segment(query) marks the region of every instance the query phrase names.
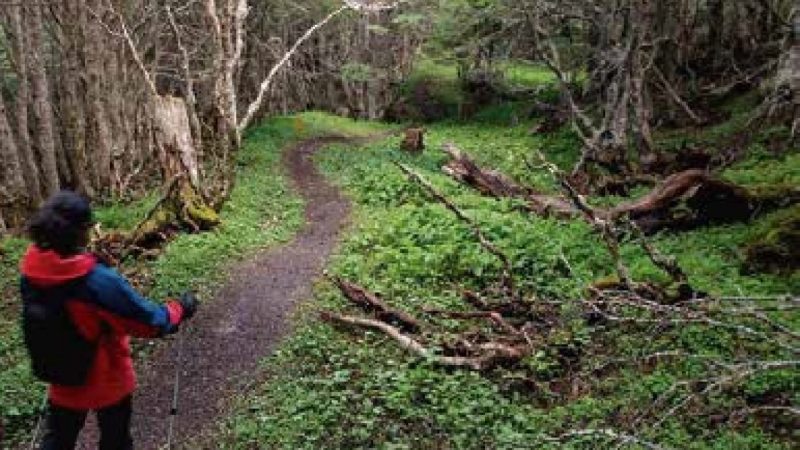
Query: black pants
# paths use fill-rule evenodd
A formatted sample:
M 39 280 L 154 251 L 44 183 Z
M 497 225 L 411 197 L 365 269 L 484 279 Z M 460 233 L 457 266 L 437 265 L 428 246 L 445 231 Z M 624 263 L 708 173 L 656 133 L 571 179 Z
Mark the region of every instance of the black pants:
M 71 450 L 75 448 L 79 432 L 83 428 L 88 411 L 73 410 L 57 406 L 50 403 L 48 412 L 45 433 L 40 450 Z M 132 440 L 130 432 L 130 425 L 132 410 L 132 397 L 128 396 L 118 403 L 96 411 L 101 436 L 99 444 L 99 450 L 132 450 Z

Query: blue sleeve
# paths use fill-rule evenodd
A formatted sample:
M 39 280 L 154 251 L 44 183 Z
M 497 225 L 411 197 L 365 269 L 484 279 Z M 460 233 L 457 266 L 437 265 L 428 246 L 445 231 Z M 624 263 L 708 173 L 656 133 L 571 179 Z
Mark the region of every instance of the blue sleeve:
M 155 303 L 140 295 L 123 276 L 113 269 L 102 265 L 97 265 L 87 279 L 87 287 L 92 303 L 122 318 L 134 321 L 141 325 L 153 328 L 154 334 L 164 335 L 176 331 L 176 326 L 171 323 L 167 307 Z

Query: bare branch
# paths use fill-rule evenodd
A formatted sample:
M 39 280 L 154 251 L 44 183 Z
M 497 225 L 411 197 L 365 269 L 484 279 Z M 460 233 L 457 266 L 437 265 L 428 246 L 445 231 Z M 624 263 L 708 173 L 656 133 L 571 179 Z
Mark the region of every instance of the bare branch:
M 102 19 L 99 14 L 87 6 L 87 9 L 103 28 L 111 35 L 122 38 L 127 46 L 136 65 L 151 94 L 158 97 L 158 92 L 155 84 L 152 75 L 146 67 L 142 58 L 137 49 L 132 37 L 129 32 L 123 16 L 114 9 L 113 3 L 109 0 L 107 3 L 107 7 L 111 13 L 117 20 L 121 29 L 121 33 L 114 32 Z
M 397 323 L 404 331 L 411 332 L 418 332 L 422 327 L 420 323 L 417 319 L 406 313 L 390 307 L 379 298 L 376 294 L 369 291 L 362 287 L 338 277 L 329 276 L 328 279 L 336 285 L 344 295 L 352 302 L 368 312 L 374 312 L 376 316 L 381 320 L 388 323 Z
M 321 318 L 326 321 L 344 324 L 379 331 L 396 341 L 404 349 L 435 364 L 444 366 L 466 368 L 479 371 L 488 369 L 500 362 L 508 360 L 517 361 L 525 355 L 521 350 L 495 343 L 488 343 L 477 346 L 477 349 L 483 353 L 481 356 L 469 357 L 446 356 L 438 355 L 423 345 L 418 341 L 404 334 L 398 329 L 381 321 L 341 315 L 329 312 L 321 312 Z
M 275 77 L 294 55 L 303 43 L 309 39 L 316 31 L 324 26 L 340 14 L 352 8 L 349 4 L 345 5 L 333 11 L 306 31 L 272 68 L 261 84 L 256 98 L 249 105 L 246 113 L 237 126 L 237 131 L 240 136 L 244 131 L 252 122 L 261 108 L 266 94 L 270 88 Z
M 562 443 L 572 439 L 589 436 L 604 436 L 609 438 L 622 444 L 636 444 L 650 450 L 667 450 L 669 447 L 664 447 L 654 443 L 646 441 L 635 436 L 607 428 L 601 429 L 587 429 L 570 431 L 559 436 L 555 437 L 544 436 L 543 439 L 550 442 L 558 442 Z

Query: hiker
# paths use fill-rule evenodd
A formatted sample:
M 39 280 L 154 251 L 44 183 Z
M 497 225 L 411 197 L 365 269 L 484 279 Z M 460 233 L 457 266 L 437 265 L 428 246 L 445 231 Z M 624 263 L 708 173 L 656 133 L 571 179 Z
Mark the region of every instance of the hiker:
M 129 343 L 130 337 L 160 337 L 176 332 L 180 323 L 192 318 L 199 303 L 191 293 L 185 293 L 180 299 L 160 305 L 145 299 L 132 288 L 124 277 L 85 250 L 93 222 L 92 211 L 88 200 L 73 192 L 63 190 L 46 201 L 29 223 L 28 231 L 33 242 L 21 261 L 21 292 L 23 300 L 23 332 L 34 375 L 49 384 L 48 407 L 44 436 L 40 448 L 44 450 L 72 450 L 89 411 L 96 411 L 101 435 L 99 445 L 100 450 L 130 450 L 132 446 L 130 427 L 135 376 Z

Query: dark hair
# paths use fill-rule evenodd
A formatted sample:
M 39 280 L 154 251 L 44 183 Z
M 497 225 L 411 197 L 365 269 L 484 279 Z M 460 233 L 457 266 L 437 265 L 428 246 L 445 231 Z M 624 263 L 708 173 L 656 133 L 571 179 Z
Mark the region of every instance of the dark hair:
M 92 211 L 88 199 L 74 192 L 65 190 L 50 197 L 35 214 L 28 224 L 28 232 L 31 238 L 38 247 L 45 250 L 53 250 L 63 256 L 67 256 L 79 253 L 87 231 L 93 225 Z

